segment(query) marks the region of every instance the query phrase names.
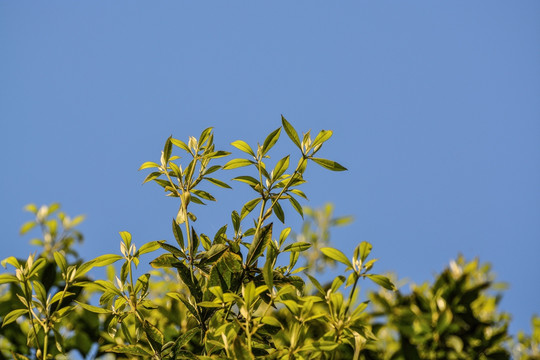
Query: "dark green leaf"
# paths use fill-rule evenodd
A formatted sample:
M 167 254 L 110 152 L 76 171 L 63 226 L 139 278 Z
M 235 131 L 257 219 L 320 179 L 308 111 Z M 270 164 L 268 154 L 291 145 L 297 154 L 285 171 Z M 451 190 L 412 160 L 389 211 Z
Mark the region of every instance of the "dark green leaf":
M 290 251 L 297 252 L 301 252 L 306 250 L 310 248 L 311 247 L 311 243 L 305 242 L 297 242 L 292 244 L 291 244 L 284 248 L 283 251 L 284 252 Z
M 248 253 L 246 257 L 246 265 L 250 266 L 261 256 L 265 249 L 268 242 L 271 240 L 273 223 L 270 223 L 259 230 L 259 232 L 255 234 L 254 238 L 250 246 Z
M 186 258 L 186 256 L 184 252 L 174 246 L 167 244 L 163 242 L 159 242 L 159 245 L 164 249 L 168 251 L 173 255 L 176 257 L 179 257 Z
M 164 268 L 176 266 L 174 265 L 180 262 L 180 261 L 171 254 L 169 252 L 168 254 L 164 254 L 153 260 L 150 264 L 152 267 L 157 268 L 166 267 Z

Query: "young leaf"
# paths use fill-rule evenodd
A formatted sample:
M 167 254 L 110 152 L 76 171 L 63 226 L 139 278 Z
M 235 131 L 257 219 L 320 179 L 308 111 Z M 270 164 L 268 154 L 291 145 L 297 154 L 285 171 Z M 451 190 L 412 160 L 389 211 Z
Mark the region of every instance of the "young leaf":
M 340 250 L 333 248 L 327 247 L 323 247 L 325 248 L 320 248 L 323 253 L 323 254 L 330 258 L 343 264 L 351 268 L 353 268 L 353 267 L 350 261 Z
M 362 263 L 363 263 L 370 253 L 372 248 L 372 245 L 369 243 L 365 241 L 363 241 L 360 245 L 360 259 Z
M 146 162 L 142 164 L 138 170 L 140 171 L 141 170 L 148 168 L 159 168 L 159 165 L 157 163 L 153 162 Z
M 149 242 L 141 246 L 141 248 L 136 252 L 137 256 L 139 256 L 147 253 L 152 252 L 160 248 L 160 242 L 156 241 L 151 241 L 153 242 Z
M 298 135 L 296 131 L 293 127 L 282 115 L 282 125 L 286 132 L 289 137 L 297 147 L 301 150 L 301 146 L 300 141 Z
M 311 145 L 312 148 L 314 148 L 318 145 L 323 143 L 329 139 L 332 135 L 333 134 L 332 131 L 326 130 L 321 130 L 314 140 Z
M 185 249 L 185 247 L 183 235 L 182 231 L 180 227 L 177 223 L 175 219 L 173 219 L 172 222 L 172 228 L 174 236 L 181 249 Z
M 343 171 L 347 170 L 347 169 L 338 163 L 330 160 L 318 158 L 313 158 L 312 156 L 311 160 L 325 168 L 334 171 Z

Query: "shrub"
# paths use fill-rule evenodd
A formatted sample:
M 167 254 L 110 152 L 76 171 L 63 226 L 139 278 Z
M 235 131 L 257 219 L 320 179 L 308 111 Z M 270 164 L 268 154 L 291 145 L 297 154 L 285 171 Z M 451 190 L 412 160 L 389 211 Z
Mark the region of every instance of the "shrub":
M 300 188 L 305 182 L 303 173 L 311 162 L 333 171 L 347 170 L 339 163 L 315 156 L 333 133 L 322 129 L 313 140 L 309 131 L 300 138 L 288 121 L 282 117 L 282 126 L 271 133 L 255 149 L 240 139 L 231 144 L 244 153 L 244 157 L 234 158 L 223 165 L 211 165 L 215 160 L 228 156 L 229 152 L 215 149 L 212 128 L 204 130 L 198 139 L 191 137 L 187 143 L 171 137 L 167 138 L 159 162 L 145 162 L 140 169 L 153 169 L 144 180 L 161 186 L 167 196 L 179 199 L 179 209 L 172 219 L 172 232 L 176 243 L 153 241 L 137 247 L 129 232 L 121 231 L 120 254 L 107 254 L 83 263 L 72 250 L 73 239 L 80 237 L 72 228 L 81 218 L 70 219 L 60 212 L 56 221 L 49 218 L 57 211 L 56 206 L 38 208 L 32 205 L 27 208 L 36 215 L 36 220 L 22 227 L 26 231 L 38 224 L 43 229 L 42 254 L 22 260 L 10 256 L 1 263 L 15 268 L 15 274 L 7 273 L 0 275 L 0 284 L 7 284 L 0 305 L 2 320 L 2 356 L 9 354 L 18 359 L 60 358 L 71 350 L 93 356 L 109 353 L 117 353 L 117 358 L 172 359 L 358 359 L 362 348 L 372 335 L 362 316 L 367 304 L 355 302 L 358 280 L 367 277 L 390 291 L 394 287 L 387 277 L 370 273 L 376 259 L 367 260 L 372 248 L 368 242 L 359 243 L 351 257 L 332 247 L 319 247 L 325 257 L 343 265 L 347 276 L 338 276 L 325 288 L 312 276 L 306 273 L 311 285 L 306 286 L 302 271 L 309 271 L 314 262 L 308 259 L 307 267 L 297 268 L 299 257 L 313 245 L 309 240 L 291 242 L 283 207 L 289 205 L 303 217 L 300 200 L 307 197 Z M 232 179 L 249 185 L 255 195 L 238 211 L 232 211 L 230 221 L 222 219 L 223 226 L 214 234 L 208 235 L 195 227 L 197 217 L 192 205 L 216 200 L 203 184 L 231 188 L 227 183 L 214 177 L 217 172 L 244 167 L 252 171 Z M 280 137 L 283 128 L 298 150 L 298 158 L 294 160 L 288 154 L 270 166 L 269 154 Z M 137 276 L 136 271 L 142 255 L 159 250 L 166 250 L 149 263 L 156 270 Z M 108 265 L 108 279 L 91 280 L 86 277 L 89 270 Z M 173 149 L 182 150 L 190 161 L 182 164 L 175 162 L 181 158 L 173 154 Z M 90 304 L 91 293 L 99 293 L 99 305 Z M 110 265 L 121 262 L 119 274 Z M 60 223 L 64 231 L 58 232 Z

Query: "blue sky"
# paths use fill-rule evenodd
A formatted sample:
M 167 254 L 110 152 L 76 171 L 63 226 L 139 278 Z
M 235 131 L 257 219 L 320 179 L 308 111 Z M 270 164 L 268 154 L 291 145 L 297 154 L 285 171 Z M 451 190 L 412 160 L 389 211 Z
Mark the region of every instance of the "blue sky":
M 511 330 L 528 329 L 531 315 L 539 312 L 540 229 L 540 1 L 410 2 L 373 1 L 173 2 L 112 1 L 108 2 L 0 2 L 0 154 L 1 258 L 14 254 L 23 257 L 33 250 L 17 230 L 30 217 L 21 210 L 25 204 L 61 202 L 66 213 L 88 215 L 81 229 L 87 237 L 81 251 L 86 259 L 119 250 L 119 230 L 131 231 L 137 244 L 160 239 L 171 239 L 170 220 L 178 206 L 154 185 L 140 186 L 145 174 L 136 170 L 143 161 L 157 161 L 165 139 L 170 135 L 183 139 L 213 125 L 218 146 L 230 150 L 229 143 L 240 138 L 254 144 L 279 125 L 281 113 L 300 131 L 330 129 L 335 133 L 321 153 L 349 168 L 347 173 L 331 173 L 315 167 L 308 169 L 306 190 L 312 207 L 333 201 L 337 214 L 353 214 L 356 222 L 333 233 L 333 245 L 349 253 L 363 239 L 373 243 L 378 272 L 392 271 L 415 282 L 428 281 L 459 253 L 492 263 L 499 280 L 510 283 L 501 307 L 514 315 Z M 213 233 L 251 196 L 240 183 L 233 192 L 217 191 L 218 203 L 199 210 L 201 231 Z M 285 136 L 276 150 L 293 151 Z M 301 220 L 288 210 L 296 227 Z

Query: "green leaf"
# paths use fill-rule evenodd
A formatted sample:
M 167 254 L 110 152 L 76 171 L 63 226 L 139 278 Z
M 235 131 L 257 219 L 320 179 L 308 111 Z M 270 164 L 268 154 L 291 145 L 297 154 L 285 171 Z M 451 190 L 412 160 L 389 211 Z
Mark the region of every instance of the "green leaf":
M 174 236 L 181 249 L 185 249 L 185 245 L 182 231 L 180 227 L 177 223 L 175 219 L 172 219 L 172 228 Z
M 323 253 L 323 254 L 330 258 L 343 264 L 351 268 L 353 268 L 353 267 L 350 261 L 340 250 L 333 248 L 327 247 L 323 247 L 325 248 L 320 248 Z
M 192 189 L 192 193 L 201 198 L 211 201 L 216 201 L 216 200 L 211 194 L 207 192 L 202 190 Z
M 327 169 L 334 171 L 344 171 L 348 169 L 344 167 L 338 163 L 337 162 L 325 159 L 311 157 L 310 159 L 312 160 L 316 163 Z
M 227 184 L 224 182 L 213 178 L 205 177 L 202 179 L 206 180 L 219 187 L 231 189 L 231 187 Z
M 299 203 L 294 197 L 290 196 L 289 199 L 290 202 L 294 209 L 299 213 L 303 220 L 303 211 L 302 207 Z
M 265 316 L 261 317 L 261 323 L 275 327 L 277 327 L 281 328 L 282 326 L 281 324 L 275 317 L 271 316 Z
M 172 149 L 172 141 L 171 143 L 172 136 L 169 136 L 166 141 L 164 146 L 163 155 L 166 164 L 169 160 L 171 155 Z
M 185 333 L 178 337 L 175 341 L 175 349 L 180 349 L 188 343 L 196 334 L 200 332 L 200 328 L 198 327 L 194 327 L 189 330 Z
M 163 267 L 166 268 L 175 266 L 175 265 L 181 261 L 176 258 L 171 254 L 170 253 L 161 255 L 152 261 L 150 263 L 151 266 L 155 268 L 159 268 Z M 161 246 L 163 245 L 162 243 Z
M 272 178 L 275 180 L 279 179 L 282 174 L 288 169 L 290 156 L 288 154 L 287 156 L 278 161 L 276 165 L 273 170 Z
M 94 313 L 105 314 L 112 314 L 112 311 L 110 310 L 94 306 L 82 302 L 76 301 L 75 301 L 77 304 L 86 310 L 87 310 Z
M 385 276 L 373 274 L 371 275 L 366 275 L 367 277 L 377 284 L 388 290 L 392 290 L 392 291 L 396 290 L 396 289 L 393 283 Z
M 166 250 L 172 254 L 176 257 L 179 257 L 186 258 L 186 257 L 185 253 L 181 250 L 172 245 L 162 242 L 159 243 L 159 244 L 162 248 Z
M 14 360 L 30 360 L 29 358 L 23 355 L 16 353 L 15 354 L 12 350 L 11 352 L 11 356 L 12 355 Z
M 180 277 L 184 283 L 189 289 L 191 294 L 196 300 L 198 302 L 202 300 L 202 291 L 199 283 L 196 277 L 192 278 L 191 273 L 187 266 L 183 262 L 179 261 L 173 264 L 173 265 L 177 270 Z
M 261 200 L 261 198 L 256 198 L 247 202 L 243 207 L 241 211 L 240 218 L 243 219 L 258 205 Z
M 304 251 L 308 249 L 312 246 L 311 243 L 305 242 L 297 242 L 292 244 L 291 244 L 286 247 L 283 250 L 283 252 L 291 251 L 296 252 L 300 252 Z
M 273 210 L 277 218 L 283 223 L 285 222 L 285 216 L 282 208 L 278 201 L 276 202 L 273 207 Z
M 92 268 L 93 267 L 99 267 L 109 265 L 116 262 L 117 261 L 123 259 L 123 256 L 114 254 L 106 254 L 98 257 L 91 261 Z
M 136 355 L 143 356 L 148 359 L 152 357 L 153 354 L 149 352 L 139 345 L 117 345 L 107 350 L 109 352 L 119 353 L 123 354 Z
M 317 279 L 312 276 L 308 274 L 306 274 L 313 284 L 318 291 L 323 295 L 327 294 L 326 293 L 321 285 Z
M 29 310 L 25 309 L 15 309 L 17 310 L 13 310 L 4 316 L 3 320 L 2 327 L 10 323 L 15 321 L 20 317 L 27 314 Z
M 132 236 L 129 232 L 125 231 L 122 231 L 118 233 L 120 234 L 120 235 L 127 247 L 129 249 L 131 245 Z
M 264 155 L 272 148 L 279 138 L 281 130 L 281 126 L 268 135 L 265 140 L 262 147 L 262 155 Z
M 182 141 L 177 139 L 171 138 L 170 140 L 172 144 L 184 150 L 189 153 L 191 153 L 191 151 L 187 145 Z
M 273 223 L 271 223 L 261 228 L 259 232 L 255 234 L 255 236 L 250 246 L 248 253 L 246 257 L 246 262 L 247 266 L 251 266 L 263 253 L 268 242 L 271 240 Z
M 143 328 L 148 340 L 153 345 L 151 346 L 155 349 L 161 349 L 162 345 L 163 345 L 164 339 L 162 332 L 152 324 L 146 320 L 145 320 L 143 324 Z
M 18 281 L 17 277 L 11 274 L 0 274 L 0 284 L 3 284 L 13 282 L 18 282 Z
M 321 130 L 314 140 L 313 141 L 311 145 L 311 148 L 315 149 L 317 146 L 323 143 L 329 139 L 332 135 L 333 134 L 332 131 L 326 130 Z
M 203 145 L 206 140 L 213 137 L 210 136 L 213 128 L 211 127 L 209 127 L 202 131 L 202 132 L 199 138 L 199 144 L 202 145 Z M 208 145 L 211 145 L 211 141 L 212 142 L 211 140 Z
M 363 241 L 360 245 L 360 259 L 362 263 L 363 263 L 370 253 L 372 248 L 372 245 L 369 243 L 365 241 Z
M 285 119 L 282 114 L 282 124 L 287 134 L 294 144 L 301 150 L 301 146 L 299 138 L 297 133 L 293 126 Z
M 160 248 L 160 242 L 156 241 L 151 241 L 153 242 L 149 242 L 141 246 L 141 247 L 137 252 L 138 255 L 141 255 L 147 253 L 152 252 Z
M 283 229 L 280 234 L 279 243 L 280 248 L 284 242 L 287 238 L 290 233 L 291 229 L 292 228 L 288 227 L 284 229 Z
M 163 174 L 160 172 L 153 172 L 149 174 L 148 174 L 143 181 L 143 184 L 152 180 L 156 179 Z
M 38 212 L 38 209 L 36 205 L 32 203 L 33 204 L 29 204 L 24 207 L 24 210 L 32 213 L 35 214 Z
M 24 223 L 20 230 L 20 234 L 22 235 L 26 233 L 35 227 L 38 224 L 34 221 L 29 221 L 25 223 Z
M 223 167 L 223 169 L 227 170 L 242 167 L 248 166 L 254 164 L 254 162 L 247 159 L 237 158 L 238 159 L 233 159 L 226 163 Z
M 160 167 L 157 163 L 149 161 L 142 164 L 138 170 L 140 171 L 141 170 L 149 168 L 158 168 Z
M 15 267 L 15 268 L 19 268 L 20 266 L 19 261 L 13 256 L 9 256 L 11 257 L 5 258 L 5 259 L 1 261 L 1 265 L 5 268 L 7 263 L 8 264 L 9 264 Z
M 241 140 L 237 140 L 230 144 L 233 146 L 242 151 L 255 157 L 255 154 L 249 145 L 245 142 Z
M 231 179 L 233 180 L 242 182 L 246 183 L 251 186 L 255 186 L 259 185 L 259 181 L 254 178 L 250 176 L 241 176 Z

